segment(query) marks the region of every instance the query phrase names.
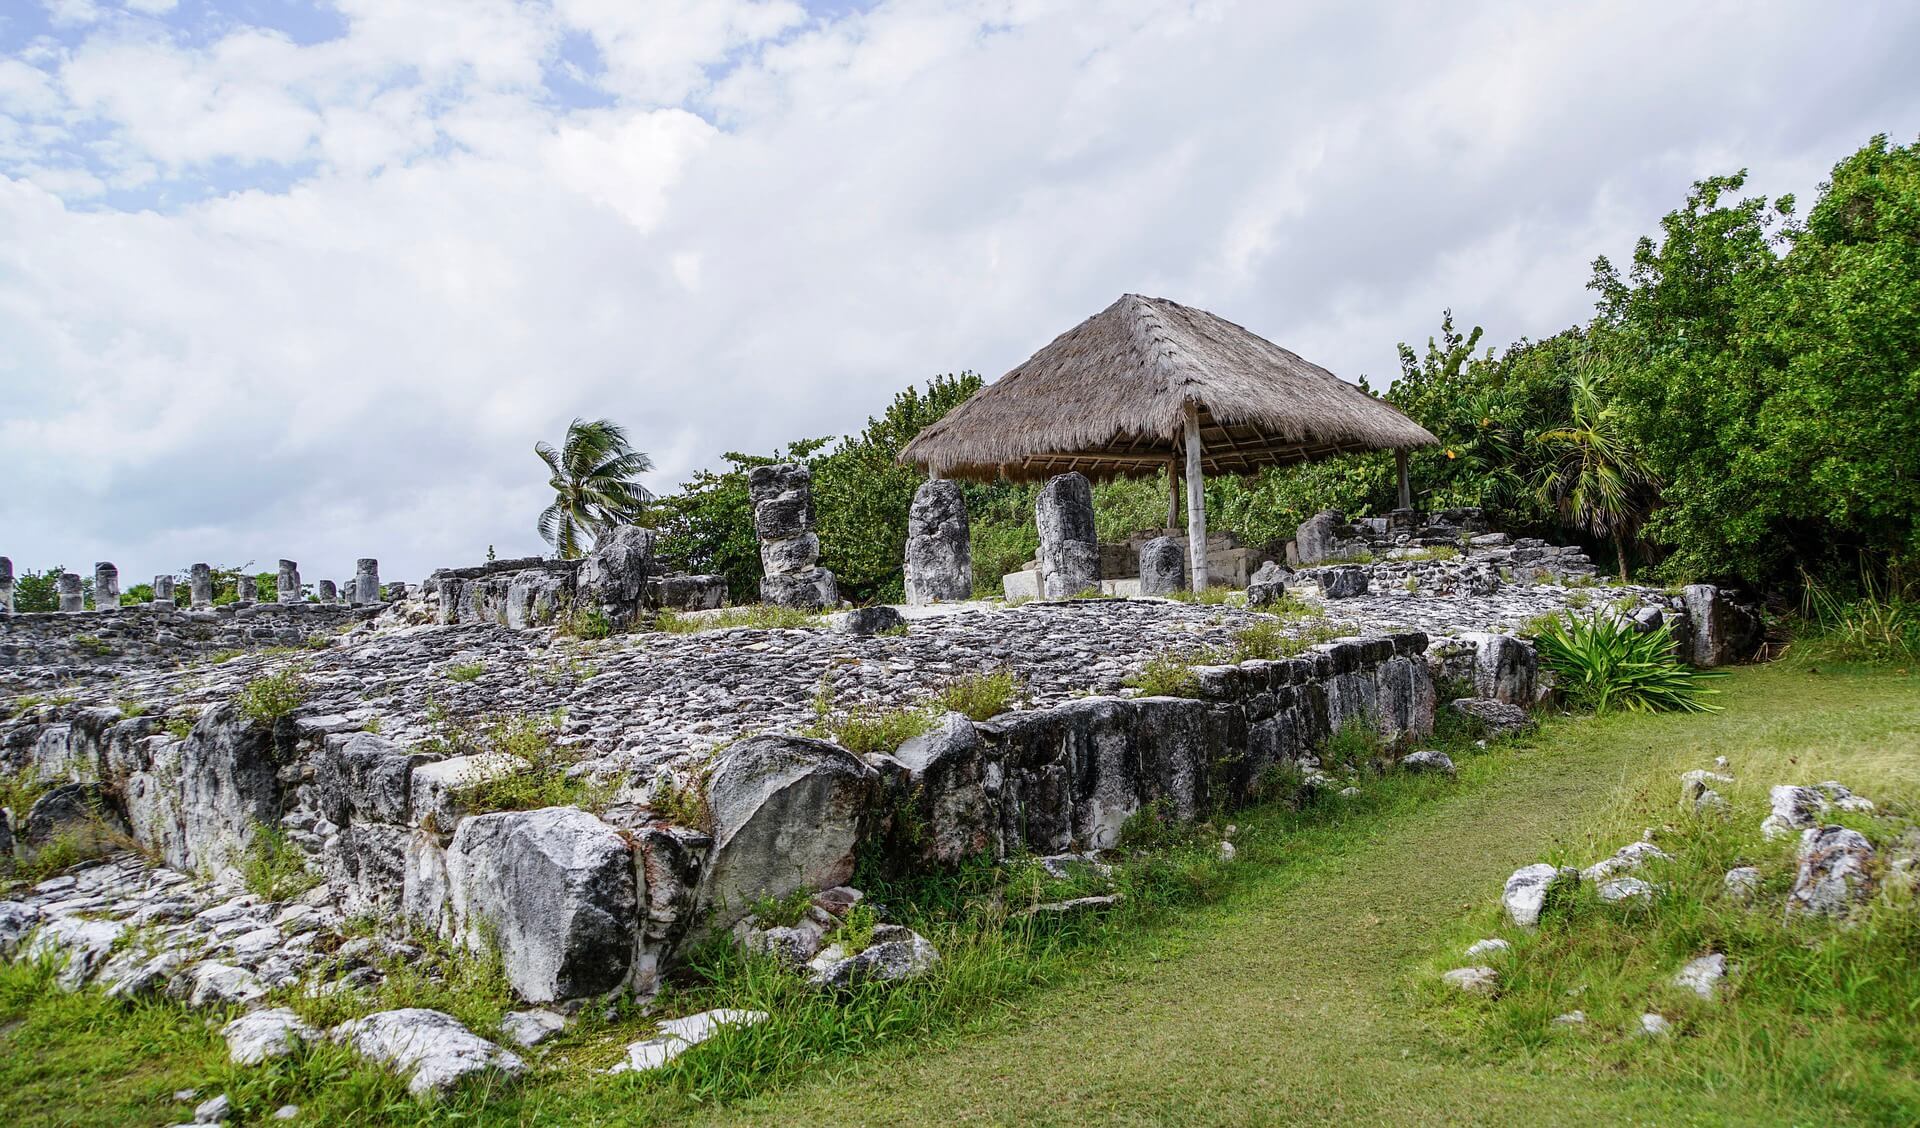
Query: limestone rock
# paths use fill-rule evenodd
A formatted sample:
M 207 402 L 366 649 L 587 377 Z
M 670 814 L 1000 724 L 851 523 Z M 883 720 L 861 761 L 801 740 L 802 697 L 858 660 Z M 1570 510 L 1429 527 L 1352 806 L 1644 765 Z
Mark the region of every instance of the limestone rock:
M 50 956 L 65 960 L 55 980 L 59 986 L 68 991 L 80 989 L 104 967 L 126 926 L 116 921 L 92 920 L 76 916 L 62 916 L 48 920 L 33 933 L 24 950 L 24 959 L 34 960 Z
M 838 944 L 830 946 L 812 961 L 812 982 L 822 987 L 844 989 L 870 982 L 895 982 L 924 975 L 939 963 L 940 957 L 934 946 L 918 934 L 904 927 L 883 925 L 874 930 L 874 943 L 849 956 Z
M 683 1018 L 663 1021 L 654 1037 L 630 1044 L 627 1048 L 627 1058 L 606 1071 L 612 1074 L 647 1071 L 661 1068 L 687 1051 L 726 1028 L 756 1025 L 769 1017 L 765 1012 L 733 1009 L 715 1009 Z
M 838 632 L 858 636 L 867 637 L 906 627 L 907 621 L 896 608 L 885 605 L 854 608 L 830 617 L 829 627 Z
M 559 807 L 485 814 L 463 819 L 446 854 L 450 905 L 456 929 L 469 946 L 498 945 L 510 984 L 525 1000 L 538 1003 L 601 994 L 625 983 L 637 940 L 637 895 L 631 846 L 614 828 L 579 808 Z
M 1601 900 L 1610 903 L 1621 903 L 1638 900 L 1650 901 L 1655 891 L 1651 884 L 1641 879 L 1630 877 L 1619 877 L 1609 879 L 1598 884 L 1596 891 Z
M 1441 975 L 1442 981 L 1463 993 L 1483 995 L 1491 995 L 1496 991 L 1498 984 L 1498 973 L 1491 967 L 1478 966 L 1453 969 Z
M 231 1100 L 226 1094 L 220 1094 L 201 1103 L 194 1109 L 194 1124 L 223 1124 L 231 1117 Z
M 345 1043 L 358 1053 L 409 1076 L 408 1090 L 419 1097 L 446 1091 L 466 1077 L 488 1072 L 514 1077 L 525 1069 L 522 1059 L 473 1033 L 448 1014 L 430 1009 L 407 1008 L 376 1013 L 340 1024 L 328 1033 L 333 1040 Z
M 0 901 L 0 958 L 10 958 L 39 923 L 42 916 L 38 909 L 21 901 Z
M 1688 962 L 1673 977 L 1672 981 L 1675 986 L 1692 992 L 1701 998 L 1711 1001 L 1716 997 L 1718 986 L 1728 970 L 1725 955 L 1715 952 L 1710 952 Z
M 1489 738 L 1530 731 L 1536 726 L 1532 715 L 1521 706 L 1484 698 L 1459 698 L 1449 703 L 1449 708 L 1455 713 L 1478 722 Z
M 98 785 L 90 783 L 68 783 L 50 789 L 36 799 L 26 816 L 22 841 L 30 848 L 42 847 L 60 834 L 79 834 L 86 837 L 95 836 L 105 820 L 112 818 L 104 803 Z
M 566 1016 L 554 1010 L 543 1008 L 536 1008 L 508 1013 L 502 1018 L 501 1033 L 504 1038 L 524 1048 L 531 1048 L 538 1045 L 564 1030 L 567 1022 Z
M 973 584 L 970 530 L 964 495 L 960 482 L 942 479 L 925 482 L 916 491 L 909 513 L 904 568 L 906 602 L 913 605 L 965 600 L 971 596 Z
M 712 927 L 726 928 L 762 896 L 781 897 L 799 888 L 820 889 L 844 884 L 852 873 L 861 820 L 879 776 L 873 768 L 838 746 L 807 738 L 767 735 L 740 740 L 722 753 L 712 769 L 707 792 L 714 841 L 701 901 L 715 914 Z
M 1578 1009 L 1555 1016 L 1551 1021 L 1554 1025 L 1567 1026 L 1577 1026 L 1586 1024 L 1586 1016 L 1583 1011 Z
M 1187 553 L 1181 541 L 1173 536 L 1162 536 L 1147 541 L 1139 548 L 1139 566 L 1140 594 L 1144 596 L 1167 596 L 1187 589 Z
M 1635 870 L 1648 861 L 1671 861 L 1671 856 L 1650 842 L 1636 841 L 1623 847 L 1612 856 L 1582 871 L 1583 879 L 1592 882 L 1599 882 L 1616 875 Z
M 1816 788 L 1787 785 L 1776 785 L 1770 789 L 1771 814 L 1762 822 L 1762 834 L 1769 839 L 1779 838 L 1794 831 L 1814 827 L 1828 811 L 1830 805 L 1825 795 Z
M 1513 635 L 1475 631 L 1462 637 L 1476 645 L 1471 675 L 1475 696 L 1525 708 L 1535 703 L 1538 670 L 1537 653 L 1529 643 Z
M 409 808 L 411 824 L 444 836 L 453 834 L 466 811 L 460 796 L 462 792 L 484 782 L 506 778 L 531 768 L 525 760 L 505 752 L 486 752 L 415 765 L 408 775 Z
M 1286 584 L 1294 578 L 1293 573 L 1282 565 L 1273 561 L 1267 561 L 1256 570 L 1250 579 L 1247 591 L 1249 605 L 1253 607 L 1265 607 L 1280 603 L 1286 595 Z
M 1870 894 L 1867 868 L 1874 855 L 1874 848 L 1862 834 L 1836 824 L 1803 831 L 1797 851 L 1798 868 L 1795 881 L 1787 900 L 1787 913 L 1833 916 L 1844 915 Z
M 1331 600 L 1347 599 L 1365 595 L 1369 588 L 1369 577 L 1365 568 L 1357 566 L 1332 566 L 1318 569 L 1313 573 L 1325 598 Z
M 1745 903 L 1750 901 L 1757 895 L 1761 882 L 1761 873 L 1756 867 L 1744 866 L 1727 870 L 1722 882 L 1726 893 L 1733 900 Z
M 1457 775 L 1457 768 L 1449 756 L 1439 751 L 1424 750 L 1410 753 L 1399 761 L 1401 767 L 1405 770 L 1418 774 L 1441 774 L 1451 778 Z
M 1683 588 L 1682 601 L 1690 626 L 1690 637 L 1687 652 L 1690 661 L 1698 667 L 1716 667 L 1746 660 L 1751 657 L 1761 641 L 1763 622 L 1757 609 L 1734 598 L 1731 593 L 1712 585 L 1694 584 Z
M 836 579 L 831 571 L 816 567 L 797 574 L 773 575 L 763 576 L 760 585 L 761 601 L 765 604 L 799 610 L 816 611 L 837 606 L 839 602 Z
M 303 1044 L 317 1042 L 320 1033 L 307 1024 L 290 1008 L 270 1008 L 251 1012 L 228 1023 L 221 1031 L 228 1045 L 230 1062 L 240 1065 L 256 1065 L 266 1060 L 289 1055 Z
M 1640 1016 L 1638 1028 L 1640 1036 L 1662 1038 L 1671 1034 L 1671 1022 L 1661 1014 L 1649 1012 Z
M 1487 938 L 1475 942 L 1466 949 L 1464 954 L 1467 958 L 1472 959 L 1498 952 L 1504 952 L 1510 950 L 1511 946 L 1508 941 L 1498 938 Z
M 907 740 L 894 754 L 894 759 L 907 769 L 920 821 L 925 828 L 924 860 L 937 864 L 955 864 L 983 853 L 999 857 L 1002 845 L 995 810 L 999 781 L 997 764 L 991 763 L 977 727 L 967 718 L 957 713 L 946 713 L 929 732 Z
M 728 586 L 724 575 L 685 575 L 677 574 L 663 577 L 657 581 L 657 590 L 651 599 L 659 608 L 677 611 L 692 611 L 716 609 L 724 605 L 728 596 Z
M 655 536 L 651 530 L 632 526 L 620 526 L 607 532 L 583 561 L 576 577 L 575 606 L 596 609 L 605 616 L 614 629 L 623 629 L 635 622 L 645 609 L 648 585 L 654 562 Z
M 269 990 L 255 974 L 242 967 L 215 961 L 205 961 L 193 966 L 177 983 L 184 983 L 187 1004 L 195 1008 L 247 1004 L 264 997 Z
M 1576 886 L 1580 880 L 1579 871 L 1570 867 L 1558 869 L 1548 864 L 1534 864 L 1515 871 L 1506 881 L 1502 899 L 1507 915 L 1515 924 L 1525 927 L 1535 927 L 1547 907 L 1550 895 L 1556 896 Z
M 1076 472 L 1053 476 L 1042 487 L 1036 501 L 1036 519 L 1039 537 L 1038 564 L 1042 597 L 1051 599 L 1066 598 L 1100 586 L 1099 558 L 1091 486 L 1084 476 Z

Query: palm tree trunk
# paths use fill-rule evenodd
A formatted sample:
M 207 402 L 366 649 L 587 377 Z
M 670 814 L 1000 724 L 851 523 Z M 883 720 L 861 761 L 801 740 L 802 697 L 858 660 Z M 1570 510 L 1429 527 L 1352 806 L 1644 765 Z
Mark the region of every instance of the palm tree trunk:
M 1617 528 L 1613 538 L 1615 542 L 1620 582 L 1624 585 L 1628 583 L 1627 561 L 1623 539 Z

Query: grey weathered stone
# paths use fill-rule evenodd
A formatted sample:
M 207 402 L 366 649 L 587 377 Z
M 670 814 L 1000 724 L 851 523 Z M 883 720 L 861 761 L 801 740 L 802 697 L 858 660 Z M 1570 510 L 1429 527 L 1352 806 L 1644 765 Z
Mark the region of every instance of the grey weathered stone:
M 59 836 L 76 839 L 76 844 L 84 848 L 102 847 L 112 832 L 126 830 L 124 824 L 106 802 L 99 786 L 92 783 L 69 783 L 50 789 L 39 796 L 26 814 L 22 827 L 21 842 L 30 849 L 40 848 Z
M 320 603 L 331 604 L 338 601 L 338 595 L 335 581 L 327 579 L 321 579 L 317 585 L 317 598 Z
M 1346 524 L 1343 514 L 1333 511 L 1323 511 L 1300 523 L 1295 532 L 1294 541 L 1297 562 L 1301 565 L 1314 565 L 1336 558 L 1339 538 L 1337 530 Z
M 0 958 L 10 958 L 40 922 L 41 914 L 36 907 L 17 901 L 0 901 Z
M 1868 840 L 1856 831 L 1836 824 L 1804 830 L 1796 853 L 1798 865 L 1795 881 L 1787 900 L 1787 912 L 1831 916 L 1845 915 L 1856 904 L 1865 900 L 1870 892 L 1868 868 L 1874 856 L 1874 849 Z
M 212 606 L 213 593 L 212 578 L 210 566 L 204 563 L 197 563 L 192 565 L 189 571 L 190 597 L 192 608 L 204 609 Z
M 830 570 L 816 567 L 805 573 L 763 576 L 760 585 L 761 601 L 766 604 L 799 610 L 818 611 L 837 606 L 839 602 L 836 579 Z
M 1667 1037 L 1671 1032 L 1671 1022 L 1665 1017 L 1657 1013 L 1649 1012 L 1641 1015 L 1639 1020 L 1638 1029 L 1640 1036 L 1658 1038 Z
M 1532 715 L 1521 706 L 1484 698 L 1460 698 L 1449 703 L 1449 709 L 1480 724 L 1488 736 L 1499 736 L 1530 731 L 1536 726 Z
M 1249 605 L 1255 607 L 1269 606 L 1281 602 L 1286 594 L 1286 583 L 1293 578 L 1293 573 L 1277 562 L 1267 560 L 1252 576 L 1247 590 Z
M 1671 856 L 1650 842 L 1636 841 L 1623 847 L 1612 856 L 1583 870 L 1581 875 L 1584 880 L 1595 882 L 1638 869 L 1644 864 L 1651 861 L 1671 861 Z
M 43 922 L 25 946 L 24 957 L 29 960 L 51 957 L 64 960 L 55 982 L 63 989 L 73 991 L 85 986 L 105 965 L 126 928 L 120 921 L 92 920 L 76 916 L 57 916 Z
M 654 564 L 655 536 L 651 530 L 634 526 L 621 526 L 608 532 L 585 559 L 577 575 L 575 597 L 577 605 L 597 609 L 615 629 L 624 629 L 638 620 L 645 610 L 649 581 Z
M 1163 596 L 1183 591 L 1187 588 L 1187 553 L 1180 539 L 1170 536 L 1162 536 L 1147 541 L 1139 549 L 1140 595 Z
M 350 593 L 351 601 L 356 604 L 368 604 L 380 601 L 381 593 L 377 558 L 360 558 L 356 560 L 355 579 Z
M 854 608 L 830 617 L 830 627 L 837 632 L 859 636 L 870 636 L 905 627 L 907 622 L 897 609 L 886 604 L 867 607 Z
M 0 615 L 9 615 L 15 612 L 15 582 L 12 562 L 9 557 L 0 556 Z
M 1691 627 L 1687 658 L 1698 667 L 1716 667 L 1743 661 L 1751 657 L 1761 641 L 1763 623 L 1758 610 L 1735 599 L 1732 593 L 1713 585 L 1695 584 L 1683 588 L 1682 601 Z
M 838 944 L 830 945 L 810 962 L 812 982 L 819 986 L 836 989 L 849 989 L 865 983 L 902 981 L 924 975 L 938 965 L 940 957 L 934 945 L 910 929 L 893 925 L 882 925 L 874 930 L 872 943 L 858 952 L 849 954 Z
M 764 1012 L 730 1009 L 716 1009 L 677 1019 L 662 1021 L 655 1036 L 628 1045 L 626 1057 L 607 1071 L 611 1074 L 648 1071 L 660 1068 L 725 1028 L 755 1025 L 770 1017 Z
M 1416 774 L 1440 774 L 1452 777 L 1457 776 L 1457 768 L 1449 756 L 1439 751 L 1426 750 L 1410 753 L 1398 762 L 1403 769 Z
M 1538 657 L 1533 647 L 1524 640 L 1509 634 L 1474 632 L 1462 637 L 1476 646 L 1472 670 L 1472 680 L 1475 696 L 1527 708 L 1534 704 L 1538 677 Z
M 276 600 L 282 604 L 300 602 L 302 598 L 302 586 L 297 563 L 282 558 L 278 563 L 278 569 L 276 581 Z
M 538 1045 L 564 1030 L 567 1022 L 566 1016 L 555 1010 L 544 1008 L 536 1008 L 508 1013 L 501 1021 L 501 1033 L 504 1038 L 524 1048 L 531 1048 Z
M 728 594 L 727 582 L 723 575 L 668 575 L 657 580 L 658 591 L 654 601 L 659 608 L 679 611 L 693 611 L 719 608 L 725 604 Z
M 242 574 L 236 578 L 238 603 L 250 605 L 258 602 L 258 582 L 256 576 L 249 574 Z
M 1489 995 L 1494 993 L 1498 986 L 1498 975 L 1494 968 L 1481 966 L 1452 969 L 1441 976 L 1444 983 L 1464 993 Z
M 529 1002 L 546 1002 L 602 994 L 626 982 L 638 936 L 637 897 L 631 848 L 617 830 L 579 808 L 562 807 L 471 816 L 461 821 L 446 855 L 453 921 L 461 937 L 472 947 L 498 946 L 510 985 Z
M 1509 942 L 1500 938 L 1487 938 L 1475 942 L 1467 947 L 1464 954 L 1467 958 L 1472 959 L 1497 953 L 1509 951 L 1512 947 Z
M 231 1099 L 225 1094 L 221 1094 L 200 1103 L 194 1110 L 193 1124 L 221 1124 L 226 1122 L 232 1114 Z
M 1710 952 L 1687 962 L 1672 978 L 1673 984 L 1710 1001 L 1716 997 L 1718 986 L 1727 973 L 1727 961 L 1722 953 Z
M 505 778 L 528 770 L 530 765 L 521 758 L 505 752 L 484 752 L 427 763 L 415 763 L 406 774 L 408 798 L 405 808 L 411 824 L 445 837 L 454 833 L 466 811 L 460 797 L 462 791 L 488 781 Z M 398 768 L 390 764 L 375 777 L 376 781 L 390 777 Z
M 291 1055 L 302 1045 L 319 1042 L 319 1032 L 302 1020 L 297 1013 L 287 1008 L 269 1008 L 251 1012 L 228 1023 L 221 1032 L 228 1045 L 230 1062 L 239 1065 L 257 1065 L 269 1059 Z
M 1743 903 L 1750 902 L 1758 892 L 1762 878 L 1758 868 L 1750 866 L 1743 866 L 1728 870 L 1723 879 L 1724 890 L 1729 898 Z
M 1825 794 L 1816 788 L 1777 784 L 1770 789 L 1770 814 L 1763 820 L 1761 828 L 1764 838 L 1773 839 L 1814 826 L 1830 810 L 1830 804 Z
M 983 853 L 998 857 L 1002 852 L 999 823 L 987 790 L 998 791 L 999 764 L 990 762 L 978 729 L 966 716 L 947 712 L 929 732 L 909 739 L 896 750 L 893 758 L 907 769 L 919 820 L 926 829 L 924 841 L 925 860 L 939 864 L 955 864 Z
M 1655 892 L 1655 887 L 1643 880 L 1631 877 L 1616 877 L 1597 883 L 1596 892 L 1601 900 L 1611 903 L 1618 903 L 1634 900 L 1650 900 Z
M 817 564 L 820 552 L 820 545 L 817 533 L 807 532 L 792 537 L 764 540 L 759 544 L 763 571 L 770 575 L 788 575 L 808 572 Z
M 969 522 L 963 489 L 957 481 L 938 479 L 925 482 L 917 489 L 909 512 L 904 569 L 906 602 L 913 605 L 969 599 L 973 585 Z
M 715 928 L 727 928 L 763 896 L 782 897 L 797 889 L 822 889 L 846 883 L 852 872 L 861 823 L 878 780 L 875 770 L 845 750 L 825 742 L 803 738 L 769 735 L 748 738 L 732 745 L 716 760 L 706 789 L 712 824 L 713 846 L 701 898 Z
M 1579 870 L 1568 867 L 1557 869 L 1549 864 L 1534 864 L 1515 871 L 1506 881 L 1502 899 L 1507 915 L 1515 924 L 1525 927 L 1535 926 L 1548 906 L 1549 898 L 1577 886 L 1580 879 Z
M 446 1013 L 417 1007 L 379 1012 L 340 1024 L 328 1032 L 331 1039 L 348 1044 L 356 1052 L 408 1076 L 408 1089 L 418 1097 L 444 1092 L 467 1077 L 489 1072 L 512 1077 L 525 1069 L 521 1058 L 479 1037 Z
M 1358 566 L 1343 565 L 1316 569 L 1313 574 L 1319 585 L 1323 596 L 1328 599 L 1348 599 L 1366 594 L 1370 585 L 1366 568 Z
M 175 577 L 169 574 L 155 576 L 152 582 L 152 588 L 154 595 L 152 602 L 154 605 L 169 606 L 173 604 L 175 599 Z
M 1075 472 L 1051 477 L 1039 492 L 1035 505 L 1039 540 L 1038 565 L 1042 597 L 1063 599 L 1100 586 L 1099 557 L 1091 487 L 1085 476 Z
M 64 572 L 58 578 L 57 583 L 59 611 L 65 613 L 77 613 L 85 610 L 82 578 L 78 573 Z
M 811 531 L 813 527 L 810 469 L 796 462 L 755 467 L 748 474 L 749 500 L 754 507 L 756 536 L 763 540 L 795 537 Z
M 255 974 L 240 966 L 218 961 L 204 961 L 191 967 L 177 983 L 186 993 L 186 1003 L 194 1008 L 246 1004 L 264 997 L 269 991 Z
M 103 561 L 95 563 L 94 578 L 94 596 L 95 608 L 99 610 L 117 609 L 120 605 L 120 591 L 118 570 L 112 563 Z

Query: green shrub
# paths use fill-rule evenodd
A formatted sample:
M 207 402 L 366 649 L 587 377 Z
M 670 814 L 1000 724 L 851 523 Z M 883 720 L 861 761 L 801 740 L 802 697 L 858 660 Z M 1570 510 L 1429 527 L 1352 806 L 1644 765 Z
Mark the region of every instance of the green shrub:
M 843 713 L 828 716 L 805 729 L 805 734 L 828 740 L 857 755 L 892 752 L 908 740 L 930 731 L 936 720 L 928 709 L 912 707 L 889 709 L 858 707 Z
M 112 645 L 98 637 L 90 634 L 80 634 L 73 637 L 73 644 L 79 649 L 95 657 L 103 657 L 111 655 L 114 651 Z
M 288 839 L 283 829 L 277 826 L 260 823 L 254 827 L 254 834 L 237 867 L 248 890 L 267 901 L 286 901 L 318 885 L 323 879 L 308 867 L 304 852 Z
M 1255 660 L 1274 660 L 1299 656 L 1312 647 L 1339 637 L 1342 632 L 1336 627 L 1325 624 L 1311 625 L 1302 630 L 1291 631 L 1280 620 L 1262 620 L 1236 631 L 1227 653 L 1220 660 L 1229 664 Z
M 750 908 L 750 913 L 760 927 L 790 927 L 799 923 L 806 915 L 812 904 L 810 891 L 803 887 L 792 891 L 784 897 L 764 896 L 757 899 Z
M 177 713 L 168 717 L 165 723 L 165 728 L 168 733 L 177 740 L 184 740 L 188 738 L 198 718 L 196 713 Z
M 305 700 L 309 691 L 298 667 L 289 667 L 280 671 L 249 680 L 233 700 L 244 715 L 256 723 L 271 724 L 293 713 Z
M 1164 697 L 1198 697 L 1200 693 L 1198 681 L 1193 669 L 1194 655 L 1158 654 L 1149 659 L 1139 672 L 1125 678 L 1123 684 L 1139 690 L 1143 696 Z
M 1385 748 L 1377 722 L 1371 717 L 1358 717 L 1348 719 L 1327 738 L 1321 750 L 1323 765 L 1330 768 L 1364 769 L 1384 754 Z
M 959 677 L 946 682 L 935 695 L 934 702 L 941 709 L 959 713 L 975 721 L 984 721 L 1009 711 L 1018 693 L 1018 685 L 1014 674 L 1008 670 L 993 672 Z
M 711 814 L 702 780 L 683 784 L 669 777 L 656 786 L 647 804 L 665 820 L 672 824 L 701 830 L 708 829 L 711 823 Z
M 461 664 L 448 667 L 445 671 L 445 675 L 449 680 L 462 683 L 475 681 L 484 675 L 486 668 L 486 663 L 479 661 Z
M 1860 596 L 1851 600 L 1840 598 L 1832 589 L 1807 579 L 1804 587 L 1802 614 L 1808 625 L 1802 647 L 1811 655 L 1829 660 L 1887 664 L 1920 662 L 1920 605 L 1883 592 L 1869 577 Z
M 476 735 L 467 732 L 450 737 L 448 744 L 514 756 L 528 764 L 526 770 L 480 781 L 459 789 L 456 794 L 463 806 L 474 812 L 531 810 L 545 807 L 593 803 L 596 793 L 586 782 L 566 776 L 569 762 L 555 740 L 565 719 L 563 709 L 546 714 L 497 717 Z
M 1556 686 L 1570 706 L 1603 714 L 1617 708 L 1632 711 L 1718 711 L 1702 698 L 1715 692 L 1702 683 L 1717 675 L 1691 669 L 1679 660 L 1667 627 L 1641 633 L 1633 624 L 1612 616 L 1573 617 L 1570 613 L 1545 623 L 1533 638 L 1541 660 L 1555 675 Z
M 668 633 L 682 634 L 736 628 L 775 629 L 814 629 L 824 625 L 820 615 L 783 607 L 756 604 L 748 606 L 724 609 L 718 612 L 690 615 L 661 611 L 654 622 L 655 629 Z
M 597 607 L 569 607 L 563 611 L 556 623 L 557 634 L 585 640 L 601 640 L 610 637 L 613 632 L 611 620 Z

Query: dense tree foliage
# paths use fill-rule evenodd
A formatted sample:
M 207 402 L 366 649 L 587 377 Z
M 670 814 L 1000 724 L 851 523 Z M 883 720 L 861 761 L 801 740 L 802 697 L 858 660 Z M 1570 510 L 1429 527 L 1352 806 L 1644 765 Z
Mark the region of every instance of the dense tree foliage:
M 633 450 L 624 429 L 607 419 L 588 421 L 575 418 L 559 448 L 540 441 L 534 450 L 550 472 L 549 486 L 554 492 L 554 500 L 539 516 L 538 529 L 543 539 L 554 546 L 561 559 L 574 559 L 584 555 L 593 541 L 609 529 L 622 524 L 644 523 L 651 494 L 638 483 L 638 476 L 653 467 L 649 455 Z

